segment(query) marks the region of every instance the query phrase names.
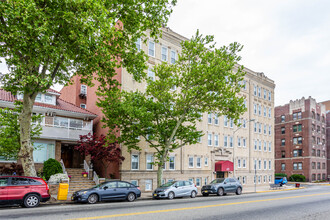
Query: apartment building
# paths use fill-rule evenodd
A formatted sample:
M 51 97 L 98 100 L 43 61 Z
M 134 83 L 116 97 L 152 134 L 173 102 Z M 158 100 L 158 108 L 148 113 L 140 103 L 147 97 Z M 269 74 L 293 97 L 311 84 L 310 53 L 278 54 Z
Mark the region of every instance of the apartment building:
M 35 148 L 33 154 L 34 161 L 38 171 L 43 166 L 43 162 L 49 158 L 53 158 L 59 161 L 63 160 L 64 163 L 67 168 L 73 168 L 80 167 L 85 157 L 73 149 L 79 139 L 79 135 L 85 135 L 93 132 L 92 128 L 93 120 L 96 116 L 95 114 L 87 110 L 74 105 L 59 98 L 60 93 L 52 89 L 48 89 L 46 93 L 39 93 L 36 98 L 33 108 L 33 114 L 38 114 L 43 116 L 40 122 L 42 129 L 42 131 L 38 139 L 33 140 Z M 22 93 L 15 96 L 8 92 L 0 88 L 0 108 L 8 108 L 13 109 L 15 100 L 21 100 L 23 97 Z M 0 163 L 4 163 L 7 164 L 13 162 L 17 162 L 12 160 L 8 161 L 0 157 Z
M 327 160 L 327 180 L 330 180 L 330 100 L 326 101 L 321 103 L 325 105 L 326 113 L 326 138 Z
M 316 100 L 310 97 L 306 99 L 303 97 L 302 99 L 291 101 L 285 105 L 276 107 L 275 110 L 275 161 L 276 173 L 285 173 L 288 177 L 294 174 L 301 174 L 305 176 L 307 181 L 325 180 L 327 177 L 327 170 L 326 127 L 325 119 L 326 115 L 325 105 L 316 102 Z
M 274 169 L 274 119 L 274 81 L 268 78 L 262 73 L 255 72 L 246 68 L 247 73 L 243 82 L 244 88 L 239 95 L 245 96 L 245 104 L 248 110 L 242 116 L 240 128 L 234 125 L 233 121 L 225 116 L 218 116 L 214 114 L 203 114 L 201 122 L 197 122 L 198 129 L 203 131 L 204 135 L 196 145 L 185 146 L 170 153 L 169 160 L 164 167 L 163 182 L 184 179 L 193 181 L 198 188 L 217 177 L 236 176 L 246 186 L 253 187 L 268 184 L 273 181 Z M 143 151 L 132 150 L 128 153 L 126 146 L 121 146 L 123 155 L 125 159 L 118 168 L 119 178 L 133 183 L 140 186 L 144 192 L 152 191 L 156 187 L 157 167 L 153 165 L 155 151 L 148 147 L 147 143 L 142 138 L 139 144 Z M 136 42 L 137 47 L 149 55 L 147 77 L 155 78 L 153 66 L 162 62 L 174 63 L 181 51 L 180 42 L 189 40 L 168 28 L 163 28 L 163 37 L 157 41 L 148 38 L 146 44 L 141 41 Z M 86 86 L 81 84 L 78 77 L 73 77 L 73 84 L 65 87 L 61 90 L 61 98 L 78 105 L 85 104 L 86 109 L 96 112 L 99 116 L 94 121 L 94 125 L 98 130 L 93 131 L 98 134 L 107 134 L 107 128 L 98 129 L 103 126 L 100 120 L 103 115 L 100 109 L 96 109 L 95 103 L 97 99 L 95 93 L 98 83 L 92 88 L 88 87 L 83 98 L 80 94 L 85 90 Z M 124 69 L 117 69 L 117 76 L 123 90 L 130 91 L 137 90 L 144 91 L 146 87 L 146 82 L 139 83 Z M 116 168 L 112 167 L 107 172 L 115 172 Z

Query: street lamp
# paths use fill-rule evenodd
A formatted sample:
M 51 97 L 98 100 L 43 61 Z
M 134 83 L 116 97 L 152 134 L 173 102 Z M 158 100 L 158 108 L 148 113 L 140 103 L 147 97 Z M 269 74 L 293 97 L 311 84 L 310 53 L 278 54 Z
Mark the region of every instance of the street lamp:
M 235 143 L 235 138 L 234 136 L 237 131 L 243 127 L 241 126 L 237 128 L 233 133 L 233 177 L 235 177 L 235 146 L 234 141 Z M 249 123 L 253 121 L 255 121 L 255 119 L 252 119 L 246 122 Z

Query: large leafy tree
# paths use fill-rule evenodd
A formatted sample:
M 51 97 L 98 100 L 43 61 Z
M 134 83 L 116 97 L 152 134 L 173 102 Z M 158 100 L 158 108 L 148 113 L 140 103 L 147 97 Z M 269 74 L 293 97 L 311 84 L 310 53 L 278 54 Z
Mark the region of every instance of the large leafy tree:
M 31 128 L 30 124 L 33 105 L 38 92 L 44 92 L 53 85 L 57 83 L 66 84 L 74 74 L 79 74 L 83 82 L 89 84 L 95 72 L 104 90 L 115 88 L 118 84 L 114 77 L 116 67 L 125 66 L 138 80 L 145 67 L 143 52 L 138 52 L 135 46 L 135 41 L 143 35 L 148 28 L 152 36 L 156 37 L 159 33 L 161 26 L 166 23 L 176 0 L 136 0 L 132 1 L 120 0 L 57 0 L 53 1 L 41 0 L 1 0 L 0 9 L 0 57 L 5 59 L 9 72 L 2 77 L 4 89 L 14 94 L 23 93 L 23 108 L 19 115 L 21 148 L 19 154 L 19 158 L 22 163 L 25 175 L 36 176 L 33 158 L 33 148 L 31 142 L 30 132 Z
M 22 111 L 21 110 L 21 106 L 19 102 L 16 102 L 15 109 L 4 108 L 0 108 L 0 156 L 6 159 L 17 159 L 18 154 L 21 145 L 20 140 L 20 134 L 18 116 L 19 118 L 18 112 Z M 31 138 L 36 138 L 40 135 L 41 131 L 41 126 L 39 122 L 41 119 L 41 115 L 32 115 L 32 121 Z
M 113 90 L 106 101 L 99 103 L 105 114 L 104 122 L 114 131 L 111 137 L 128 146 L 128 150 L 135 149 L 141 150 L 139 146 L 140 139 L 137 137 L 142 137 L 155 152 L 155 162 L 158 166 L 157 184 L 160 185 L 163 173 L 163 165 L 168 159 L 169 153 L 183 146 L 197 143 L 203 133 L 197 129 L 196 124 L 200 119 L 201 113 L 214 113 L 220 115 L 226 115 L 231 118 L 237 123 L 240 116 L 246 109 L 243 104 L 244 99 L 238 95 L 244 75 L 243 67 L 237 64 L 241 57 L 236 54 L 243 48 L 240 44 L 234 43 L 219 48 L 215 47 L 212 36 L 201 36 L 198 31 L 191 40 L 182 42 L 182 51 L 175 65 L 163 63 L 154 67 L 156 80 L 147 79 L 147 88 L 145 92 L 141 91 L 123 92 Z M 116 136 L 115 130 L 120 130 L 120 137 Z

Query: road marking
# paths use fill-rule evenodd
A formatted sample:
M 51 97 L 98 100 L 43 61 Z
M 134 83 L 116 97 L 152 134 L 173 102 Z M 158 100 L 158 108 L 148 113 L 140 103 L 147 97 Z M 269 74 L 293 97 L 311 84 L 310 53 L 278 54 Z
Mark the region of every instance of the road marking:
M 297 198 L 308 197 L 324 195 L 329 195 L 330 193 L 318 193 L 320 194 L 315 194 L 296 196 L 287 197 L 257 200 L 247 201 L 231 203 L 218 204 L 214 205 L 210 205 L 193 207 L 180 208 L 174 209 L 158 210 L 141 212 L 129 213 L 121 214 L 117 214 L 101 216 L 79 218 L 69 219 L 72 220 L 83 220 L 98 219 L 111 218 L 118 217 L 131 216 L 149 214 L 159 213 L 170 212 L 178 211 L 187 210 L 199 209 L 216 207 L 234 205 L 243 204 L 254 203 L 272 201 L 287 199 L 292 199 Z

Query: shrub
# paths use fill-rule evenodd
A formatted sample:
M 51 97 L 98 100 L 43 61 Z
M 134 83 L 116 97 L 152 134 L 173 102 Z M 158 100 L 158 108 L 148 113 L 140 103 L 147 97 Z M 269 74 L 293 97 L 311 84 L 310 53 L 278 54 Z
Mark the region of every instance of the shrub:
M 283 173 L 275 173 L 275 177 L 287 177 L 287 174 Z
M 50 176 L 51 176 L 58 173 L 63 173 L 63 171 L 61 165 L 57 160 L 51 158 L 44 162 L 43 170 L 43 174 L 46 180 L 49 180 Z
M 305 182 L 306 181 L 306 177 L 304 175 L 298 174 L 295 174 L 291 175 L 289 179 L 290 181 L 299 182 Z

